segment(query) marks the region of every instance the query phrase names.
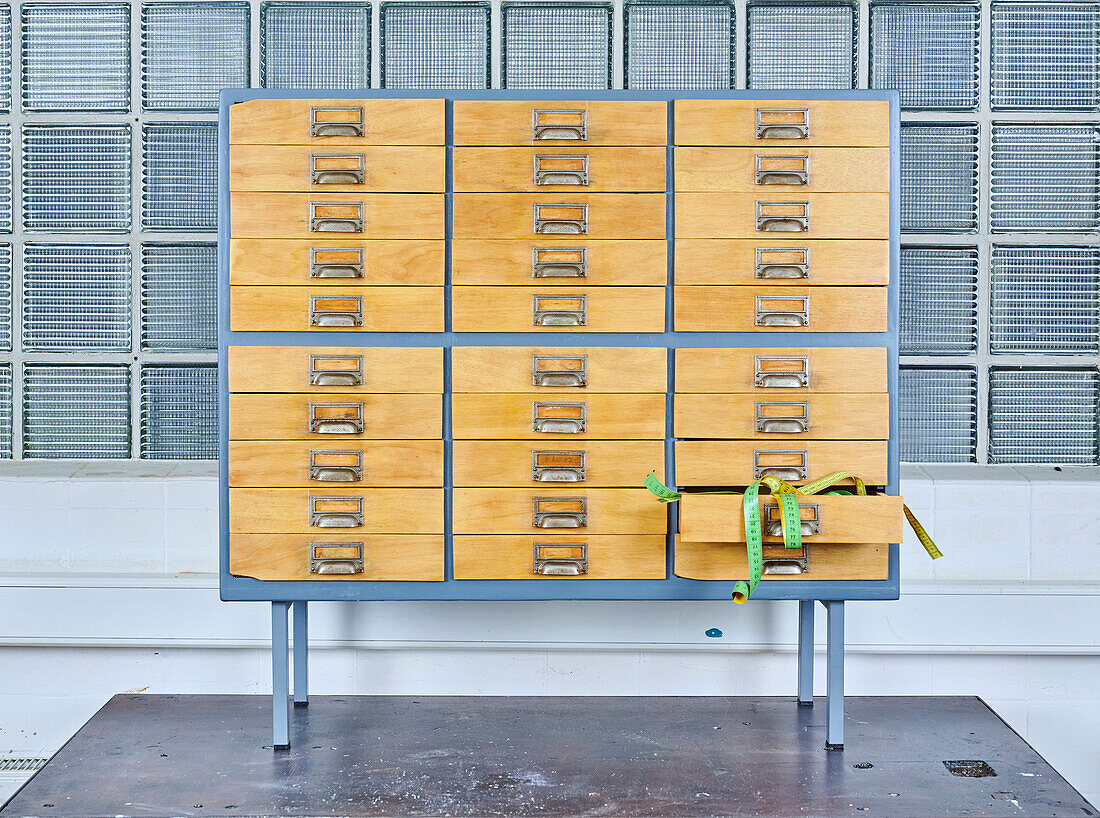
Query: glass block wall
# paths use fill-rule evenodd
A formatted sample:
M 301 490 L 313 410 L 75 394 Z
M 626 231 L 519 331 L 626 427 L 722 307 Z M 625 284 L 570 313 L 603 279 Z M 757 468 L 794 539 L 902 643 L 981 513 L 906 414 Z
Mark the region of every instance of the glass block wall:
M 210 0 L 143 3 L 0 2 L 0 458 L 178 460 L 216 457 L 215 351 L 216 101 L 221 87 L 673 89 L 896 88 L 902 97 L 901 425 L 903 460 L 927 463 L 1097 465 L 1100 404 L 1100 0 L 700 0 L 458 0 L 366 2 L 362 0 Z

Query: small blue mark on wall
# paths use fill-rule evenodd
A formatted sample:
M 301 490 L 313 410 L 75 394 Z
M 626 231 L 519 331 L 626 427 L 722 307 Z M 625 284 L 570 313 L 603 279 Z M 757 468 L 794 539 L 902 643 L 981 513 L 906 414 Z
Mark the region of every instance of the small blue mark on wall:
M 710 638 L 720 638 L 723 636 L 723 632 L 718 628 L 711 628 L 705 631 L 705 635 Z

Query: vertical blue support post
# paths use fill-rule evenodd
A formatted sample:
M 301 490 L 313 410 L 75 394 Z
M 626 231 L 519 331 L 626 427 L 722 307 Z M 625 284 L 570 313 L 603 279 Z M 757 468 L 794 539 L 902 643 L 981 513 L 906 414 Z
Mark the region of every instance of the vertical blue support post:
M 273 720 L 273 746 L 274 750 L 289 749 L 290 694 L 289 687 L 289 637 L 288 616 L 291 603 L 283 601 L 274 601 L 272 605 L 272 688 Z
M 798 700 L 799 706 L 813 707 L 814 649 L 814 600 L 799 600 L 798 661 Z
M 824 601 L 827 612 L 827 705 L 826 750 L 843 749 L 844 735 L 844 602 L 840 600 Z
M 304 600 L 298 600 L 293 603 L 293 701 L 295 707 L 308 707 L 308 603 Z

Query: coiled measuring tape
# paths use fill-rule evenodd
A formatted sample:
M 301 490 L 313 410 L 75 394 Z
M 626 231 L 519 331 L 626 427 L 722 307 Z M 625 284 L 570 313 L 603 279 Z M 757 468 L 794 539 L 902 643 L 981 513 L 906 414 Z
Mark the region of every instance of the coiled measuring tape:
M 798 487 L 773 476 L 765 476 L 749 485 L 743 494 L 743 508 L 749 568 L 749 581 L 736 581 L 733 593 L 734 602 L 741 605 L 748 600 L 760 581 L 763 571 L 763 544 L 759 502 L 760 487 L 765 485 L 777 498 L 781 512 L 780 518 L 785 549 L 799 549 L 803 547 L 801 536 L 801 519 L 797 497 L 821 493 L 845 479 L 854 480 L 856 496 L 867 496 L 864 480 L 847 471 L 838 471 Z M 939 559 L 942 554 L 924 528 L 907 507 L 903 505 L 904 515 L 931 559 Z M 684 495 L 668 488 L 652 472 L 644 479 L 644 485 L 661 503 L 677 502 Z M 721 494 L 736 495 L 737 491 L 699 492 L 703 494 Z M 845 490 L 833 490 L 825 494 L 846 495 L 851 493 Z

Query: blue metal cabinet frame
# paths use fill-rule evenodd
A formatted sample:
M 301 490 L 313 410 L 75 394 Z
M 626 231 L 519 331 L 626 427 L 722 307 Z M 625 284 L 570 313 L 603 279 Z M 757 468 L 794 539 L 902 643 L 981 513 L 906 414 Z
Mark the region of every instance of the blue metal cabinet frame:
M 665 482 L 676 486 L 672 420 L 674 393 L 674 349 L 687 347 L 866 346 L 886 347 L 890 404 L 887 494 L 898 493 L 898 436 L 899 94 L 894 91 L 636 91 L 484 91 L 270 90 L 230 89 L 221 91 L 219 122 L 219 246 L 218 253 L 220 521 L 220 597 L 227 601 L 267 601 L 272 603 L 276 746 L 289 746 L 288 707 L 288 687 L 288 613 L 294 609 L 295 703 L 306 704 L 306 603 L 310 600 L 729 600 L 734 582 L 689 580 L 674 576 L 674 533 L 677 529 L 677 505 L 669 504 L 666 578 L 658 580 L 457 580 L 453 579 L 451 509 L 453 500 L 450 349 L 459 346 L 654 346 L 669 349 L 666 407 Z M 229 574 L 228 494 L 228 417 L 227 350 L 230 345 L 318 345 L 332 346 L 427 346 L 444 348 L 443 438 L 444 442 L 445 580 L 440 582 L 347 581 L 263 581 Z M 229 329 L 229 112 L 231 105 L 250 100 L 287 98 L 421 98 L 446 100 L 447 187 L 444 195 L 446 232 L 445 331 L 441 333 L 293 332 L 234 332 Z M 675 237 L 673 99 L 830 100 L 877 100 L 889 102 L 891 182 L 889 225 L 890 256 L 886 333 L 798 333 L 676 332 L 673 327 Z M 453 102 L 469 100 L 652 100 L 668 102 L 666 225 L 668 260 L 664 333 L 456 333 L 451 330 L 450 242 L 452 235 Z M 899 597 L 899 547 L 889 546 L 888 579 L 868 581 L 789 581 L 760 583 L 752 599 L 799 600 L 799 702 L 812 704 L 813 600 L 822 601 L 829 613 L 829 710 L 827 746 L 842 747 L 843 600 L 891 600 Z

